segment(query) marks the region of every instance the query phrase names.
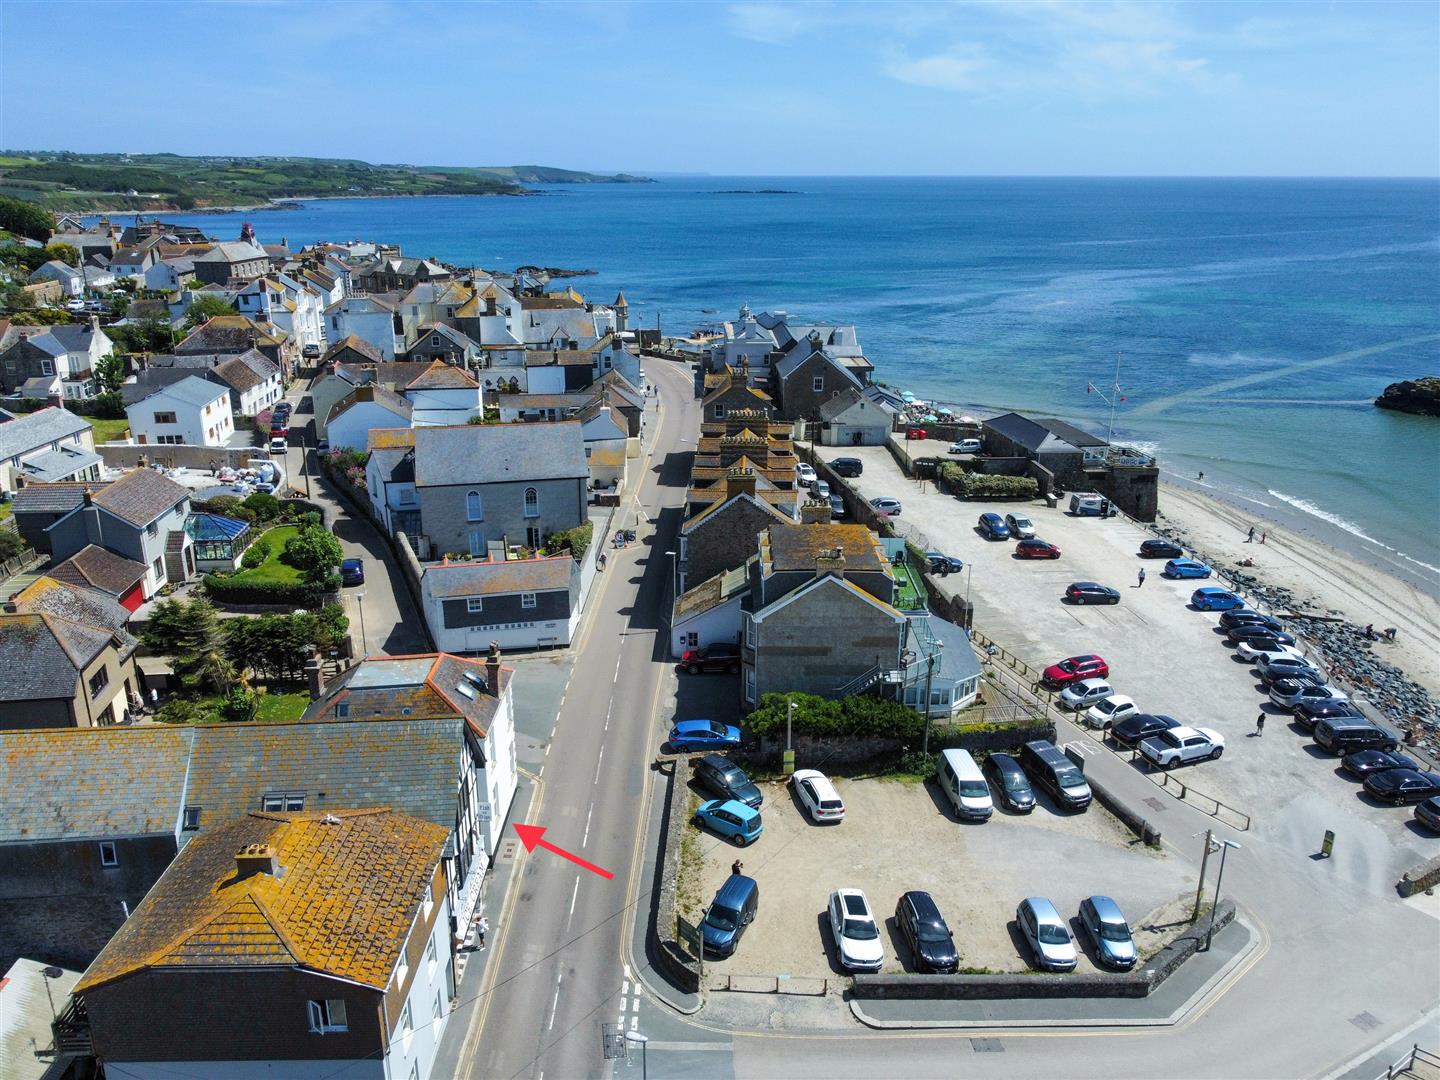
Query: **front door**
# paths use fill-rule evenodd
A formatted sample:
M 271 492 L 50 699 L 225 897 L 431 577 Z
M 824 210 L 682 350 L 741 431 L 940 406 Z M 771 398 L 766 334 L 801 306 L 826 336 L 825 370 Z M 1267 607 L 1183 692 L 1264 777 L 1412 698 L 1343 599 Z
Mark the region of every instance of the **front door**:
M 526 547 L 536 551 L 541 547 L 542 541 L 542 536 L 540 528 L 536 526 L 527 526 L 527 532 Z

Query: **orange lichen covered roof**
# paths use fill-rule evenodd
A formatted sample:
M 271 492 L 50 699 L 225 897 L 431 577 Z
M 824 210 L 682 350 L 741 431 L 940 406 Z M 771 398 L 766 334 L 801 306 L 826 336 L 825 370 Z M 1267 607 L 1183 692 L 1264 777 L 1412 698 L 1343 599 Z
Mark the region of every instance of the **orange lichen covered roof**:
M 413 448 L 415 444 L 415 428 L 370 428 L 367 434 L 367 449 L 373 451 L 382 449 Z
M 383 990 L 388 983 L 449 836 L 447 828 L 384 808 L 284 814 L 249 813 L 190 841 L 87 970 L 75 988 L 78 994 L 142 970 L 298 966 Z M 237 868 L 238 851 L 272 850 L 279 874 L 256 868 L 243 876 Z

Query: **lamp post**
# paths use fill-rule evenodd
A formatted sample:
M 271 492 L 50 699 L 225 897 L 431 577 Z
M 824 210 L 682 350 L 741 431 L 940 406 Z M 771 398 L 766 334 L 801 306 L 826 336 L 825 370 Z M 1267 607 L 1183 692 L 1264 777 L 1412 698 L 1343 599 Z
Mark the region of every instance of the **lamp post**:
M 649 1040 L 647 1036 L 637 1031 L 626 1031 L 624 1037 L 627 1043 L 632 1043 L 640 1045 L 642 1053 L 642 1080 L 647 1080 L 648 1069 L 647 1067 L 646 1048 Z
M 1205 950 L 1209 951 L 1213 934 L 1215 919 L 1221 894 L 1221 887 L 1227 852 L 1232 848 L 1239 849 L 1241 845 L 1233 841 L 1222 839 L 1216 842 L 1220 845 L 1221 858 L 1217 881 L 1216 892 L 1207 928 L 1205 944 Z
M 922 749 L 922 754 L 928 758 L 928 737 L 931 724 L 930 713 L 930 696 L 935 656 L 932 645 L 932 650 L 927 657 L 927 674 L 922 709 L 922 716 L 924 723 L 924 729 Z
M 363 601 L 366 594 L 362 591 L 353 594 L 357 602 L 357 609 L 359 616 L 361 635 L 360 633 L 361 659 L 364 659 L 368 652 L 368 646 L 363 611 Z

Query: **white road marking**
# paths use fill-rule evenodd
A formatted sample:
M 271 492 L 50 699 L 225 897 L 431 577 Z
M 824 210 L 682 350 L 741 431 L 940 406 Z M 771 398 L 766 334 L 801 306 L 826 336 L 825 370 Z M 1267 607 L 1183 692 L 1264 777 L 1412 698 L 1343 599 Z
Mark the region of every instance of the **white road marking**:
M 572 894 L 572 899 L 569 910 L 569 916 L 573 917 L 574 912 L 578 895 L 578 887 L 580 882 L 578 876 L 577 876 Z
M 592 783 L 597 784 L 600 773 L 601 764 L 603 760 L 604 747 L 602 746 L 597 762 L 595 777 Z
M 634 1031 L 638 1029 L 638 1014 L 631 1017 L 630 1030 Z
M 632 977 L 631 971 L 627 963 L 623 965 L 624 975 L 627 980 L 631 979 Z
M 550 1020 L 547 1026 L 547 1030 L 553 1029 L 553 1025 L 557 1014 L 558 1006 L 558 998 L 560 990 L 560 984 L 563 972 L 557 974 L 557 979 L 555 993 L 552 1002 L 552 1008 Z
M 629 994 L 629 983 L 628 979 L 622 981 L 622 1000 Z
M 587 819 L 583 837 L 582 838 L 582 847 L 587 845 L 594 805 L 592 801 L 587 812 Z

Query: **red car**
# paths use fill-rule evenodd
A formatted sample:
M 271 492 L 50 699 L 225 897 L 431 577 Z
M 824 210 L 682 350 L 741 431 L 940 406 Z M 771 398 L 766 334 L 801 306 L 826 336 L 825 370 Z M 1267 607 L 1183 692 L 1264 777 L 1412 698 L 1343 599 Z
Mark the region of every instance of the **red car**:
M 1111 672 L 1105 660 L 1097 655 L 1083 655 L 1068 658 L 1046 668 L 1041 677 L 1048 686 L 1061 687 L 1085 678 L 1107 678 Z
M 929 436 L 927 430 L 923 428 L 914 427 L 907 429 L 907 439 L 927 439 Z
M 1016 546 L 1015 552 L 1016 558 L 1029 558 L 1058 559 L 1061 555 L 1061 550 L 1055 545 L 1038 538 L 1032 538 L 1019 541 Z

